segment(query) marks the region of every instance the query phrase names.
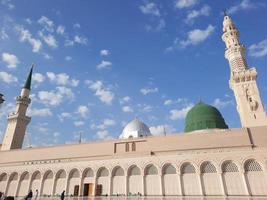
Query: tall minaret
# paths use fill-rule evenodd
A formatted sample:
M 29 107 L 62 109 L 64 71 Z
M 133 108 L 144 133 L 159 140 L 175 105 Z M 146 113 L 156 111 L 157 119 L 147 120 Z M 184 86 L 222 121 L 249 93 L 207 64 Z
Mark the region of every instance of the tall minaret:
M 229 62 L 231 74 L 229 83 L 231 88 L 234 92 L 235 97 L 237 104 L 237 110 L 240 116 L 242 127 L 267 126 L 267 119 L 266 115 L 261 99 L 259 91 L 257 85 L 256 80 L 257 76 L 257 72 L 255 68 L 249 68 L 246 62 L 245 53 L 246 50 L 243 44 L 240 43 L 239 38 L 239 32 L 235 25 L 229 16 L 225 13 L 223 24 L 223 32 L 222 39 L 226 45 L 225 53 L 225 57 Z
M 26 112 L 29 104 L 30 104 L 31 100 L 29 97 L 31 86 L 31 82 L 33 67 L 32 67 L 30 71 L 24 86 L 21 91 L 21 95 L 16 98 L 16 111 L 8 115 L 8 122 L 6 130 L 1 149 L 3 151 L 14 149 L 18 149 L 22 148 L 24 138 L 26 130 L 26 128 L 31 119 L 30 117 L 26 116 Z

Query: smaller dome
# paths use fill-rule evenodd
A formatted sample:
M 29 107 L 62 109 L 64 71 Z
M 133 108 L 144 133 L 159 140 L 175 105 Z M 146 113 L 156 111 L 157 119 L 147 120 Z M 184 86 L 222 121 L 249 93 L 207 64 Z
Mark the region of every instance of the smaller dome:
M 185 132 L 189 132 L 198 130 L 209 129 L 228 129 L 228 127 L 223 117 L 218 109 L 210 105 L 208 105 L 200 101 L 200 102 L 195 105 L 187 114 L 185 121 Z
M 120 134 L 120 138 L 126 139 L 131 138 L 143 137 L 150 136 L 151 134 L 149 127 L 139 119 L 137 118 L 135 118 L 135 119 L 131 121 L 125 126 L 121 135 Z

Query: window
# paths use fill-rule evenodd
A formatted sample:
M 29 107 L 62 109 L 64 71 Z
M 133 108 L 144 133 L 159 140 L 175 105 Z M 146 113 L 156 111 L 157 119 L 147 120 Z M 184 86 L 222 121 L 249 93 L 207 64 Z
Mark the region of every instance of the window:
M 136 145 L 134 141 L 132 144 L 132 151 L 136 151 Z
M 228 161 L 224 163 L 222 169 L 223 172 L 238 172 L 238 168 L 236 164 L 231 161 Z
M 245 170 L 246 172 L 251 171 L 262 171 L 262 169 L 260 165 L 257 161 L 254 160 L 250 160 L 246 162 L 245 166 Z
M 125 151 L 128 152 L 129 152 L 129 143 L 126 143 L 125 147 Z

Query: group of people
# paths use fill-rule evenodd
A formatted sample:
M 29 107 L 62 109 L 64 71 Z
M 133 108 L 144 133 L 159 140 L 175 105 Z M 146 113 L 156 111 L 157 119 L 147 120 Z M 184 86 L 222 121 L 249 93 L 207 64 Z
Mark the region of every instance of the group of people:
M 32 200 L 33 196 L 33 193 L 31 189 L 28 194 L 25 196 L 24 200 Z M 5 197 L 4 192 L 3 194 L 0 190 L 0 200 L 7 200 L 11 199 L 11 197 Z M 39 196 L 39 192 L 37 188 L 36 190 L 36 194 L 35 192 L 34 200 L 38 200 Z M 65 189 L 61 194 L 60 199 L 63 200 L 65 199 Z M 12 198 L 13 200 L 14 198 L 14 197 Z

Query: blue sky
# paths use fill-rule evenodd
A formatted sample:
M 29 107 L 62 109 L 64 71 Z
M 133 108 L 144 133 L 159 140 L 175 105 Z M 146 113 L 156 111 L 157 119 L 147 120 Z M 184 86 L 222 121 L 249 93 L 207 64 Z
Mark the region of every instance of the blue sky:
M 180 0 L 159 1 L 145 0 L 116 0 L 66 1 L 0 0 L 0 79 L 1 91 L 5 96 L 6 102 L 1 106 L 0 121 L 0 133 L 1 139 L 5 130 L 7 114 L 14 109 L 15 98 L 19 93 L 28 73 L 31 63 L 35 64 L 31 95 L 32 101 L 28 114 L 33 118 L 28 127 L 25 145 L 27 146 L 30 138 L 32 145 L 50 145 L 77 142 L 80 131 L 84 141 L 117 138 L 120 134 L 124 125 L 135 117 L 141 118 L 151 129 L 154 134 L 161 134 L 164 126 L 169 134 L 183 132 L 186 112 L 200 99 L 219 108 L 230 127 L 241 127 L 233 94 L 228 85 L 229 75 L 229 66 L 224 57 L 224 44 L 221 39 L 223 18 L 222 11 L 226 8 L 240 31 L 241 41 L 247 48 L 247 59 L 249 66 L 256 66 L 258 73 L 258 84 L 263 101 L 267 105 L 267 29 L 266 25 L 267 11 L 267 2 L 263 0 L 226 0 L 222 1 Z

